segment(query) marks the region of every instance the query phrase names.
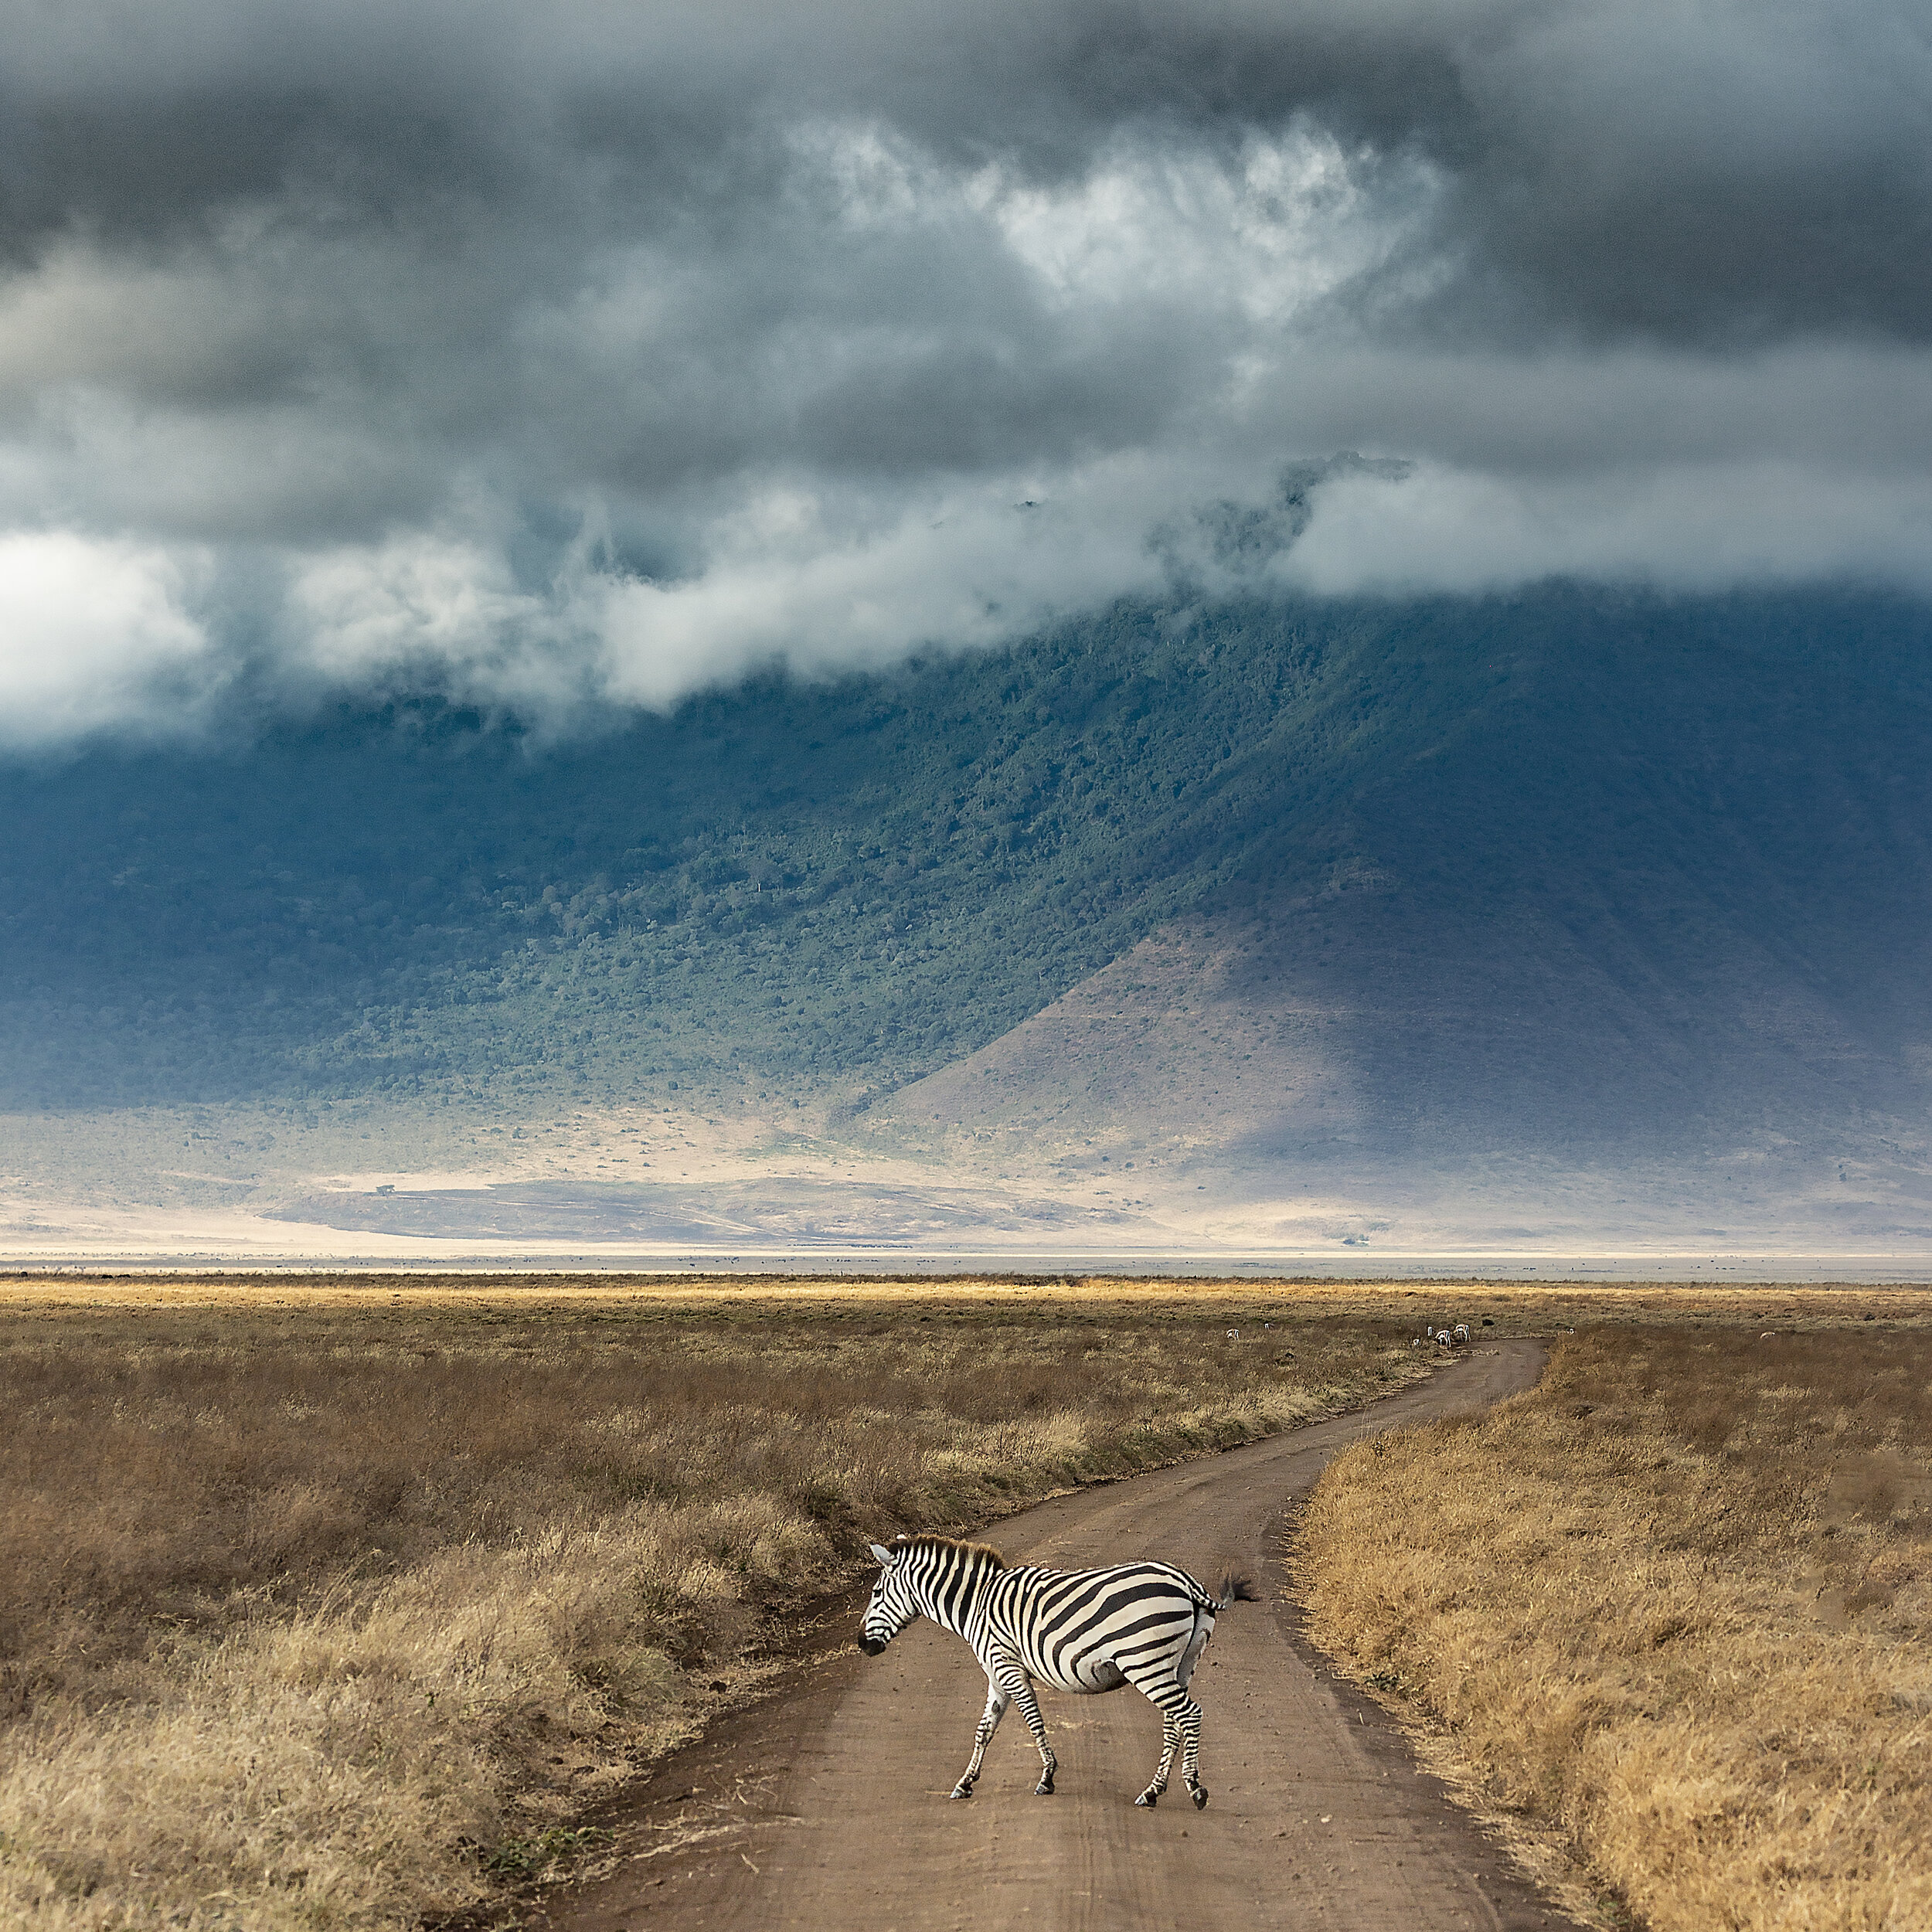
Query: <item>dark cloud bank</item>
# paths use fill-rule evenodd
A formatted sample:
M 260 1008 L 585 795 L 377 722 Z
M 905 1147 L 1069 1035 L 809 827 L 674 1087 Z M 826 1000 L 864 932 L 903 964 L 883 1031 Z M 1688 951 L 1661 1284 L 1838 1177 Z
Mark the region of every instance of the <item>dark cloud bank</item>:
M 247 4 L 44 9 L 10 29 L 0 162 L 0 710 L 13 743 L 61 742 L 103 728 L 191 726 L 241 679 L 312 691 L 414 681 L 537 709 L 596 698 L 651 704 L 780 655 L 801 665 L 886 662 L 917 644 L 997 641 L 1060 614 L 1168 587 L 1461 591 L 1566 575 L 1695 590 L 1849 577 L 1925 589 L 1931 576 L 1931 36 L 1920 8 L 1881 4 L 894 6 L 347 5 L 304 9 Z M 1281 512 L 1283 472 L 1315 477 L 1291 545 L 1226 541 Z

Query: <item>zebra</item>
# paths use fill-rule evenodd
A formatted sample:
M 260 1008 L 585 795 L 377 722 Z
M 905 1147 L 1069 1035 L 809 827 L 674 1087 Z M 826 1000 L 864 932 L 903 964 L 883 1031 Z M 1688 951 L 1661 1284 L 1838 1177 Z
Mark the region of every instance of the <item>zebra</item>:
M 1182 1569 L 1151 1561 L 1071 1572 L 1031 1566 L 1009 1568 L 996 1549 L 936 1536 L 919 1536 L 869 1546 L 882 1567 L 862 1622 L 861 1651 L 873 1657 L 921 1614 L 967 1641 L 987 1674 L 989 1690 L 969 1764 L 950 1796 L 958 1801 L 971 1797 L 989 1742 L 1009 1702 L 1017 1703 L 1038 1747 L 1043 1767 L 1036 1794 L 1052 1794 L 1056 1764 L 1033 1689 L 1034 1680 L 1076 1694 L 1101 1694 L 1132 1683 L 1162 1716 L 1163 1750 L 1154 1777 L 1134 1803 L 1151 1808 L 1166 1790 L 1177 1749 L 1182 1748 L 1182 1779 L 1197 1810 L 1209 1801 L 1198 1775 L 1201 1710 L 1188 1688 L 1219 1612 L 1257 1595 L 1246 1577 L 1225 1577 L 1217 1597 Z

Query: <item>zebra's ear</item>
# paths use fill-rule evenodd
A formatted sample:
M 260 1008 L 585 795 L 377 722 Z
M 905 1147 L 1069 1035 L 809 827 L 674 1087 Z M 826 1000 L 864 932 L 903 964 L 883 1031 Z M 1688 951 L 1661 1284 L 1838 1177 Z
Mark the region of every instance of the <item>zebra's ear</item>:
M 883 1566 L 889 1566 L 893 1561 L 894 1552 L 874 1542 L 869 1546 L 872 1555 Z

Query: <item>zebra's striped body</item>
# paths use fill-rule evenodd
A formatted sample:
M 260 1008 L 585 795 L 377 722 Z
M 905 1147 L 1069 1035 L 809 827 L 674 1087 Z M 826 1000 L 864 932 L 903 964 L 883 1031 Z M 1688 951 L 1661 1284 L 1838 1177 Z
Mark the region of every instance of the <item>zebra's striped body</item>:
M 1183 1780 L 1197 1808 L 1208 1801 L 1197 1773 L 1201 1709 L 1188 1688 L 1219 1611 L 1253 1594 L 1246 1583 L 1229 1580 L 1217 1597 L 1184 1570 L 1150 1561 L 1073 1572 L 1031 1566 L 1008 1569 L 996 1550 L 936 1536 L 870 1546 L 883 1567 L 863 1621 L 861 1648 L 872 1655 L 920 1614 L 967 1640 L 988 1675 L 989 1693 L 969 1764 L 951 1795 L 970 1797 L 990 1740 L 1009 1702 L 1017 1704 L 1032 1733 L 1043 1764 L 1038 1793 L 1051 1793 L 1056 1764 L 1032 1689 L 1035 1682 L 1077 1694 L 1100 1694 L 1131 1683 L 1155 1704 L 1163 1718 L 1163 1750 L 1155 1777 L 1135 1802 L 1151 1807 L 1165 1790 L 1177 1750 L 1182 1753 Z

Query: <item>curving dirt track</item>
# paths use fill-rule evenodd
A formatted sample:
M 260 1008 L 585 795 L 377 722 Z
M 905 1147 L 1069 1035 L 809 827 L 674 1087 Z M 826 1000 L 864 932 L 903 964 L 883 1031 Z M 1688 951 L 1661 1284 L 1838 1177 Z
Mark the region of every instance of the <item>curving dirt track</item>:
M 1158 1811 L 1133 1807 L 1158 1750 L 1158 1719 L 1131 1689 L 1098 1698 L 1042 1697 L 1060 1764 L 1056 1796 L 1033 1796 L 1039 1759 L 1018 1714 L 1009 1713 L 972 1800 L 949 1802 L 984 1698 L 985 1679 L 964 1644 L 920 1621 L 875 1661 L 835 1654 L 792 1692 L 730 1723 L 663 1767 L 621 1818 L 611 1867 L 594 1881 L 556 1890 L 526 1924 L 566 1932 L 642 1932 L 645 1927 L 931 1932 L 997 1923 L 1042 1932 L 1124 1932 L 1185 1923 L 1389 1932 L 1565 1927 L 1574 1923 L 1538 1895 L 1414 1761 L 1377 1709 L 1328 1674 L 1299 1641 L 1278 1557 L 1284 1514 L 1339 1447 L 1373 1430 L 1505 1396 L 1533 1383 L 1543 1358 L 1536 1343 L 1510 1340 L 1475 1352 L 1420 1386 L 1359 1412 L 1243 1449 L 1055 1500 L 1006 1521 L 992 1534 L 1009 1557 L 1074 1566 L 1150 1554 L 1212 1578 L 1231 1565 L 1256 1577 L 1265 1600 L 1224 1614 L 1193 1686 L 1204 1709 L 1202 1774 L 1213 1802 L 1196 1813 L 1176 1784 Z M 823 1633 L 828 1645 L 856 1637 L 855 1600 Z

